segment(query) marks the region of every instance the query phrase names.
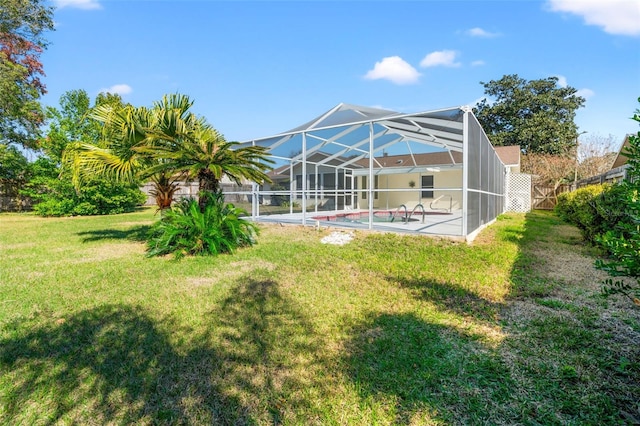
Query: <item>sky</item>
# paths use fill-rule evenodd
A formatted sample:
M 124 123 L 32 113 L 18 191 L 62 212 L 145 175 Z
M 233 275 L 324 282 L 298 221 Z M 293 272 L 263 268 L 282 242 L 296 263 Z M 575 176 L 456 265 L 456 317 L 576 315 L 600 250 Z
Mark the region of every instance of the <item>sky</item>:
M 71 90 L 84 89 L 93 100 L 99 92 L 119 93 L 125 102 L 138 106 L 150 106 L 165 94 L 178 93 L 188 95 L 194 102 L 192 109 L 232 141 L 243 141 L 279 134 L 315 118 L 341 102 L 410 113 L 474 104 L 485 96 L 483 84 L 513 73 L 526 80 L 559 77 L 558 85 L 574 87 L 587 101 L 575 116 L 580 131 L 592 136 L 613 137 L 622 144 L 625 134 L 638 132 L 638 123 L 629 119 L 640 106 L 640 0 L 363 1 L 75 0 L 51 0 L 54 10 L 55 31 L 47 34 L 50 45 L 42 55 L 48 94 L 43 97 L 43 104 L 58 107 L 60 96 Z

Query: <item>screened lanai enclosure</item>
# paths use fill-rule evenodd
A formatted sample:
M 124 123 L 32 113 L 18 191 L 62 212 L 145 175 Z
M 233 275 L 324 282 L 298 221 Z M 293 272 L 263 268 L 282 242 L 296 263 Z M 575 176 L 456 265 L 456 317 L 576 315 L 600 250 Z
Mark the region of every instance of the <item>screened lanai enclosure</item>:
M 245 142 L 240 146 L 257 145 L 266 147 L 275 166 L 269 175 L 273 183 L 227 191 L 227 195 L 245 200 L 253 221 L 271 221 L 316 226 L 330 226 L 437 235 L 470 240 L 485 225 L 489 224 L 503 211 L 505 188 L 505 168 L 469 107 L 460 107 L 410 114 L 346 104 L 340 104 L 314 120 L 284 133 Z

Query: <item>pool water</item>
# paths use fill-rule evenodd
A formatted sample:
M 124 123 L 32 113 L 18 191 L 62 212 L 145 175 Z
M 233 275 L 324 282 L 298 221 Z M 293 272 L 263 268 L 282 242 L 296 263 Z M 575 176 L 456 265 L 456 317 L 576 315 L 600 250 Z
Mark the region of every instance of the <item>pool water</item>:
M 311 219 L 322 221 L 354 223 L 369 223 L 369 212 L 354 212 L 352 213 L 341 213 L 333 215 L 321 216 L 316 216 Z M 394 215 L 394 212 L 390 211 L 375 211 L 373 215 L 373 223 L 389 223 L 393 222 L 398 223 L 402 223 L 406 221 L 404 215 Z M 414 217 L 410 217 L 407 222 L 418 222 L 420 219 Z

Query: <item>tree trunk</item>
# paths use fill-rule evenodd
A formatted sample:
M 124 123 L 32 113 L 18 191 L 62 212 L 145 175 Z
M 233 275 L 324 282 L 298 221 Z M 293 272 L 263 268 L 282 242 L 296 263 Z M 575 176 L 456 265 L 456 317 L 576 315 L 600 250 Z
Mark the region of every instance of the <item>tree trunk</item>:
M 155 199 L 157 207 L 161 214 L 161 217 L 165 210 L 171 209 L 171 206 L 175 192 L 179 189 L 179 185 L 169 179 L 165 176 L 160 176 L 153 179 L 153 187 L 150 193 Z
M 199 185 L 199 193 L 198 197 L 199 207 L 202 212 L 204 211 L 206 204 L 207 198 L 206 193 L 214 194 L 219 191 L 219 180 L 215 177 L 214 173 L 207 169 L 203 169 L 198 173 Z

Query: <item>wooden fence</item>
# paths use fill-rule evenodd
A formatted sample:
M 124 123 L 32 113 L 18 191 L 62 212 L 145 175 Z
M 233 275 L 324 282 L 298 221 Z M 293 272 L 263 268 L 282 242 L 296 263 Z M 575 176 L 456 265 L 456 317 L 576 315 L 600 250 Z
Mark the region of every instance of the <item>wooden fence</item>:
M 619 182 L 623 180 L 627 177 L 627 167 L 626 163 L 625 165 L 612 169 L 607 172 L 600 175 L 587 178 L 581 180 L 576 183 L 576 187 L 575 189 L 590 185 L 598 184 Z
M 535 184 L 532 185 L 532 209 L 552 210 L 555 206 L 557 201 L 557 196 L 563 192 L 567 192 L 590 185 L 619 182 L 623 180 L 627 177 L 627 165 L 623 165 L 600 175 L 583 179 L 573 184 L 562 185 L 557 188 L 550 186 Z
M 557 202 L 557 196 L 562 193 L 571 191 L 571 185 L 561 185 L 557 187 L 537 184 L 532 184 L 532 209 L 553 210 Z

